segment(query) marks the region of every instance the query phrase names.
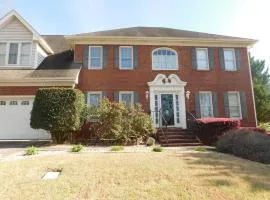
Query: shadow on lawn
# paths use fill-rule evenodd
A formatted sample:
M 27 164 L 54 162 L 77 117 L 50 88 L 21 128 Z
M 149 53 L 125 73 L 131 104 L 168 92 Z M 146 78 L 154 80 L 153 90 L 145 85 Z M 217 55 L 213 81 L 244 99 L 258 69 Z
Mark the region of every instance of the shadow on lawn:
M 231 186 L 235 185 L 237 187 L 233 182 L 232 176 L 239 176 L 243 180 L 249 184 L 252 192 L 266 191 L 270 191 L 270 170 L 269 166 L 259 163 L 254 162 L 233 156 L 225 154 L 214 152 L 210 152 L 206 153 L 193 153 L 177 155 L 177 157 L 180 157 L 186 161 L 190 165 L 189 167 L 199 172 L 195 175 L 206 179 L 206 184 L 217 186 Z M 206 172 L 202 172 L 203 168 Z

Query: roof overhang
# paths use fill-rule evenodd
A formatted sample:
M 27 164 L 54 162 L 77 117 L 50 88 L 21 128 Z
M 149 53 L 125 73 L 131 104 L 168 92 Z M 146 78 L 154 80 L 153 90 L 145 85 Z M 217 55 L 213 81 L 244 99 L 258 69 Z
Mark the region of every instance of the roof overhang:
M 215 46 L 222 47 L 251 47 L 258 41 L 251 39 L 220 39 L 212 38 L 208 39 L 204 38 L 186 38 L 164 37 L 135 37 L 103 36 L 64 36 L 70 44 L 73 49 L 76 44 L 95 44 L 99 45 L 103 44 L 122 45 L 150 45 L 183 46 L 188 46 L 217 47 Z
M 33 40 L 38 41 L 39 43 L 44 49 L 47 53 L 51 54 L 55 53 L 54 52 L 48 44 L 40 35 L 25 19 L 21 16 L 20 15 L 17 11 L 13 10 L 12 10 L 5 15 L 5 16 L 0 19 L 0 28 L 6 25 L 9 21 L 13 19 L 13 17 L 16 17 L 29 31 L 33 33 Z

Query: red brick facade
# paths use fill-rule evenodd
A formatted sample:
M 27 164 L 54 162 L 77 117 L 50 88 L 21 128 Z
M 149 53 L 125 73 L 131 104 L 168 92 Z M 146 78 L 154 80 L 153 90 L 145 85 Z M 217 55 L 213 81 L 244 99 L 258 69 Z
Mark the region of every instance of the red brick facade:
M 192 93 L 189 102 L 186 102 L 189 110 L 194 113 L 195 109 L 194 94 L 199 91 L 210 91 L 217 92 L 218 102 L 218 109 L 219 117 L 224 117 L 224 92 L 231 91 L 242 91 L 246 93 L 246 98 L 248 115 L 246 119 L 242 121 L 242 126 L 255 126 L 256 122 L 252 92 L 251 80 L 249 68 L 248 57 L 246 48 L 241 48 L 241 67 L 239 71 L 231 72 L 225 71 L 221 68 L 219 60 L 219 48 L 214 48 L 215 65 L 214 69 L 207 71 L 198 71 L 192 68 L 192 54 L 191 47 L 168 47 L 177 50 L 179 62 L 179 69 L 177 70 L 163 71 L 165 70 L 156 71 L 152 70 L 152 59 L 151 61 L 152 50 L 160 46 L 138 46 L 138 67 L 133 70 L 120 70 L 114 66 L 114 46 L 108 46 L 108 65 L 105 69 L 99 70 L 94 70 L 82 69 L 80 74 L 78 88 L 85 92 L 88 91 L 101 91 L 106 92 L 107 97 L 113 101 L 113 91 L 136 91 L 139 95 L 139 101 L 144 107 L 146 111 L 149 111 L 149 98 L 147 101 L 145 97 L 145 92 L 149 90 L 147 82 L 153 81 L 157 74 L 161 73 L 166 75 L 173 74 L 178 75 L 181 80 L 187 82 L 186 91 L 188 90 Z M 75 45 L 75 62 L 82 63 L 84 49 L 88 45 Z

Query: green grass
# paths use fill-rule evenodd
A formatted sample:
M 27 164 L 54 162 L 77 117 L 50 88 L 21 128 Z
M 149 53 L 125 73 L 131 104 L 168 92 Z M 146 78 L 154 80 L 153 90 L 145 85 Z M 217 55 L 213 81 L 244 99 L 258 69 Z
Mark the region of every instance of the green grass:
M 158 146 L 157 147 L 153 147 L 152 151 L 155 152 L 162 152 L 164 149 L 162 147 Z
M 208 150 L 204 147 L 195 147 L 194 150 L 197 151 L 202 152 L 206 152 Z
M 124 149 L 124 147 L 122 146 L 111 146 L 111 151 L 123 151 Z
M 30 147 L 28 147 L 25 151 L 25 155 L 29 156 L 30 155 L 34 155 L 38 154 L 39 149 L 37 148 L 39 147 L 32 146 Z
M 78 145 L 73 145 L 72 148 L 72 150 L 70 151 L 75 152 L 81 152 L 83 150 L 84 146 L 80 144 L 76 144 Z

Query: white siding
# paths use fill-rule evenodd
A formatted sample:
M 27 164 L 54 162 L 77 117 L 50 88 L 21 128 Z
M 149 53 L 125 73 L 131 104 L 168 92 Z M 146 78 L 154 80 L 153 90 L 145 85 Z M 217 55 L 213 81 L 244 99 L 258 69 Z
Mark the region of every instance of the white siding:
M 37 53 L 36 57 L 35 68 L 39 66 L 43 60 L 47 57 L 47 53 L 40 47 L 41 46 L 37 44 L 36 47 L 36 53 Z
M 2 28 L 0 30 L 0 40 L 5 40 L 3 41 L 10 40 L 26 40 L 24 41 L 30 40 L 30 42 L 33 38 L 33 34 L 16 18 L 15 18 L 12 20 Z

